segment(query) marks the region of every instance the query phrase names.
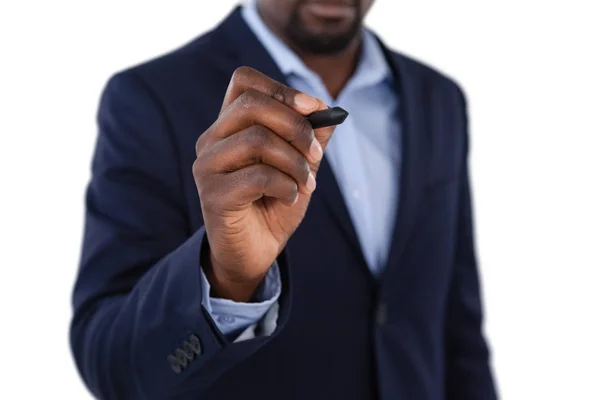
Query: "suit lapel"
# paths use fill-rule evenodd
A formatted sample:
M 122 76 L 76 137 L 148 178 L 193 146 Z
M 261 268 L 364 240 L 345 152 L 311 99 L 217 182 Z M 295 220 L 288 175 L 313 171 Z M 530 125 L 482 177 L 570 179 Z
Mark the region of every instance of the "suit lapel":
M 388 60 L 394 72 L 396 87 L 400 100 L 399 111 L 402 133 L 401 147 L 402 155 L 402 169 L 399 179 L 399 195 L 396 219 L 393 232 L 387 264 L 383 276 L 401 266 L 401 258 L 415 220 L 418 209 L 424 179 L 426 172 L 426 154 L 424 122 L 425 103 L 423 98 L 424 92 L 422 78 L 414 73 L 409 60 L 400 55 L 392 53 L 382 44 Z
M 223 40 L 228 43 L 221 45 L 219 50 L 226 50 L 233 49 L 232 57 L 231 70 L 241 66 L 249 66 L 259 71 L 277 81 L 282 82 L 286 82 L 286 78 L 252 31 L 248 26 L 242 16 L 241 9 L 239 5 L 217 28 L 214 33 L 219 36 L 219 44 Z
M 287 84 L 287 79 L 245 22 L 238 6 L 217 29 L 215 33 L 227 40 L 229 45 L 236 50 L 236 60 L 232 70 L 239 66 L 249 66 L 280 82 Z M 318 172 L 318 184 L 311 201 L 322 201 L 325 205 L 328 212 L 333 218 L 358 258 L 362 261 L 367 271 L 367 265 L 361 250 L 360 243 L 338 184 L 327 158 L 324 157 Z

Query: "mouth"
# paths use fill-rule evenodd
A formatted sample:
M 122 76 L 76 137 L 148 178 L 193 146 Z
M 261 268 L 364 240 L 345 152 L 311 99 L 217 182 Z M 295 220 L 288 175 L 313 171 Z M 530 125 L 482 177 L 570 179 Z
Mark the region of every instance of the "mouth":
M 352 5 L 347 3 L 333 2 L 310 2 L 302 5 L 306 12 L 317 18 L 322 19 L 336 20 L 351 19 L 355 17 L 357 9 Z

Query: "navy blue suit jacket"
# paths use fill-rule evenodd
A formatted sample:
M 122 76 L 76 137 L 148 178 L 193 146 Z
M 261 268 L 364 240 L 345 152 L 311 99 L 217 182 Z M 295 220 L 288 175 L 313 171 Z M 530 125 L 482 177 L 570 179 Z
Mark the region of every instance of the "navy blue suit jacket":
M 380 280 L 373 279 L 365 262 L 345 204 L 326 159 L 318 174 L 319 183 L 305 218 L 279 258 L 283 285 L 277 331 L 272 335 L 234 344 L 220 333 L 201 305 L 200 253 L 204 232 L 199 200 L 192 173 L 197 138 L 217 117 L 228 82 L 236 66 L 249 65 L 284 83 L 284 77 L 246 25 L 237 9 L 213 30 L 176 51 L 112 76 L 104 91 L 98 113 L 99 132 L 86 199 L 86 217 L 81 262 L 73 296 L 74 313 L 71 328 L 72 351 L 82 378 L 96 396 L 107 399 L 321 399 L 486 400 L 495 398 L 487 345 L 481 332 L 482 312 L 473 239 L 467 161 L 467 122 L 464 97 L 455 83 L 433 70 L 406 57 L 384 49 L 395 75 L 403 125 L 401 196 L 389 262 Z M 185 367 L 176 372 L 168 356 L 180 357 Z

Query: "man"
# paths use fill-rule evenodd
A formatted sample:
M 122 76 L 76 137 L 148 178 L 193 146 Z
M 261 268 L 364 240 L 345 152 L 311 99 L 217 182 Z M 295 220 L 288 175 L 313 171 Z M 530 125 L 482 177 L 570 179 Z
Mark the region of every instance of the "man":
M 467 123 L 464 98 L 456 84 L 435 71 L 386 48 L 361 22 L 372 1 L 258 0 L 234 11 L 219 27 L 177 51 L 115 75 L 105 88 L 98 115 L 100 129 L 87 198 L 86 228 L 79 275 L 75 287 L 71 341 L 77 365 L 88 387 L 97 397 L 109 399 L 165 398 L 200 399 L 495 399 L 486 343 L 481 332 L 482 314 L 472 234 L 467 161 Z M 306 115 L 336 104 L 350 111 L 347 121 L 335 128 L 310 129 Z

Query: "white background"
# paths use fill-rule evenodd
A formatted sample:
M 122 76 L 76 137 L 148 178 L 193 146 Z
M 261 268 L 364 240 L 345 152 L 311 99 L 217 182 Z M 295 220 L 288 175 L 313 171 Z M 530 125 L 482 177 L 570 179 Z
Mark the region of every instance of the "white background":
M 378 0 L 367 20 L 391 47 L 427 62 L 456 78 L 468 94 L 472 128 L 472 169 L 479 251 L 487 314 L 486 327 L 493 350 L 493 363 L 503 399 L 600 399 L 600 111 L 600 27 L 596 0 L 540 1 L 421 0 L 417 1 Z M 96 131 L 94 118 L 100 91 L 111 73 L 181 45 L 218 23 L 230 10 L 235 1 L 135 1 L 131 0 L 63 1 L 3 1 L 0 6 L 0 353 L 0 399 L 62 398 L 84 399 L 89 397 L 76 372 L 68 346 L 70 293 L 78 261 L 82 228 L 83 198 Z

